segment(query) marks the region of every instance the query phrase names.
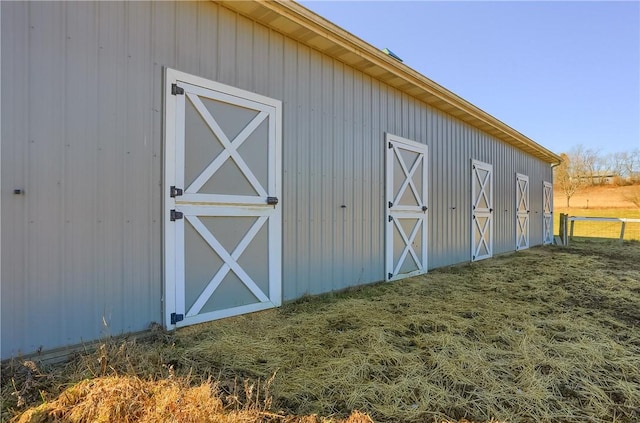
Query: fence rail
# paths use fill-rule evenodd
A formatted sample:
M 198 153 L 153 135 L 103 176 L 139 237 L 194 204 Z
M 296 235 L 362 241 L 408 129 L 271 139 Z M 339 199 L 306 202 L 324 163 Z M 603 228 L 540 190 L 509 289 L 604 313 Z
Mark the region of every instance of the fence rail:
M 582 228 L 581 236 L 604 238 L 614 238 L 619 237 L 621 243 L 624 240 L 627 227 L 627 223 L 640 223 L 640 219 L 630 218 L 604 217 L 570 216 L 564 214 L 560 214 L 560 232 L 559 236 L 561 245 L 568 245 L 569 241 L 574 237 L 575 222 L 610 223 L 612 224 L 608 225 L 595 230 L 595 226 L 591 225 L 586 229 Z M 618 232 L 618 223 L 620 224 Z M 633 238 L 637 239 L 637 235 Z

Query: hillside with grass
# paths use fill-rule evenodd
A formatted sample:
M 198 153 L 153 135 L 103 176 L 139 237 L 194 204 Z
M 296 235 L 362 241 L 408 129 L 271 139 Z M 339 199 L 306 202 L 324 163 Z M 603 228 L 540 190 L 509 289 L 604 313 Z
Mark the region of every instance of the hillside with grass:
M 566 197 L 558 187 L 554 187 L 554 231 L 557 235 L 559 231 L 559 220 L 561 212 L 570 216 L 634 219 L 640 219 L 640 185 L 619 186 L 615 185 L 598 185 L 585 187 L 578 190 L 570 199 L 570 207 L 566 207 Z M 574 224 L 574 236 L 590 239 L 619 239 L 622 227 L 620 222 L 603 222 L 581 221 Z M 625 227 L 624 240 L 640 240 L 640 222 L 627 222 Z
M 590 186 L 579 189 L 570 199 L 570 207 L 566 206 L 566 196 L 559 187 L 554 186 L 554 210 L 563 212 L 569 210 L 610 209 L 625 210 L 632 213 L 636 212 L 640 213 L 640 206 L 635 204 L 633 200 L 640 200 L 640 185 L 633 185 L 621 186 L 610 184 L 612 185 L 602 185 Z

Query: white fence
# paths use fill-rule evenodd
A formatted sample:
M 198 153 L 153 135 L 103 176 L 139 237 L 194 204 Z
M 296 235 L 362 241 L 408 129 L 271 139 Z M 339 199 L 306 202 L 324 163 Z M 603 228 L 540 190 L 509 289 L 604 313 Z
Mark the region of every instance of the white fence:
M 628 223 L 635 223 L 640 224 L 640 219 L 627 218 L 603 217 L 569 216 L 565 214 L 560 214 L 560 245 L 568 245 L 569 241 L 574 237 L 576 222 L 588 222 L 588 226 L 581 227 L 580 236 L 584 237 L 607 238 L 619 238 L 620 242 L 624 241 Z M 635 227 L 631 239 L 638 239 L 636 233 L 639 227 Z

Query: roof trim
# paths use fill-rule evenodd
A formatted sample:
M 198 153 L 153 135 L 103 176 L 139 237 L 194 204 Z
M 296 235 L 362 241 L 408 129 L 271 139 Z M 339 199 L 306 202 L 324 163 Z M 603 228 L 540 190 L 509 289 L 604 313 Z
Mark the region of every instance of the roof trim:
M 378 80 L 424 102 L 521 150 L 548 163 L 553 164 L 561 162 L 561 158 L 557 155 L 454 93 L 386 54 L 378 49 L 299 4 L 289 0 L 260 0 L 248 1 L 220 0 L 218 3 L 316 50 L 328 55 Z

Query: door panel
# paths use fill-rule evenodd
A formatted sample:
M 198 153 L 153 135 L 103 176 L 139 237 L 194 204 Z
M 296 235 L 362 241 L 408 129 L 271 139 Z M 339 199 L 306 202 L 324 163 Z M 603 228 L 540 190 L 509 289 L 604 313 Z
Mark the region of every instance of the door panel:
M 549 244 L 553 243 L 553 187 L 551 183 L 547 182 L 543 182 L 543 244 Z
M 472 193 L 472 222 L 471 245 L 471 260 L 474 261 L 492 257 L 493 253 L 493 170 L 492 165 L 475 160 L 472 160 Z
M 530 215 L 529 192 L 529 180 L 528 176 L 520 174 L 516 174 L 516 250 L 521 250 L 529 247 L 529 221 Z
M 165 269 L 166 327 L 176 327 L 278 306 L 281 302 L 281 205 L 278 200 L 280 194 L 281 102 L 176 71 L 167 68 L 166 100 L 165 203 Z
M 386 280 L 394 280 L 427 272 L 427 233 L 426 229 L 427 207 L 427 146 L 416 142 L 392 135 L 387 134 L 385 144 L 386 152 L 386 235 L 385 254 Z

